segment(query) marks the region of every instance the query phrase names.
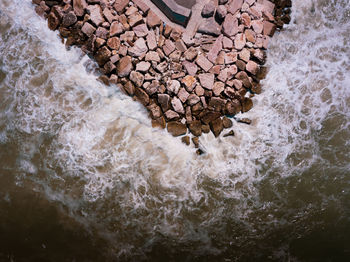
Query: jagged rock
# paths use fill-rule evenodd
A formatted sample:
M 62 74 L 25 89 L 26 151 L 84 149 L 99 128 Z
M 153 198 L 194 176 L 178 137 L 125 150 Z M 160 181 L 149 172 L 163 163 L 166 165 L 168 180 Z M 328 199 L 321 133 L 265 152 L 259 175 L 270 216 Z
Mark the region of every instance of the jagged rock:
M 108 32 L 106 28 L 100 27 L 98 27 L 95 33 L 96 37 L 101 38 L 106 40 L 109 32 Z
M 153 30 L 151 30 L 150 32 L 149 30 L 147 37 L 146 36 L 147 45 L 149 50 L 154 50 L 158 47 L 157 46 L 156 36 Z
M 102 12 L 100 5 L 90 5 L 86 8 L 89 10 L 90 16 L 90 20 L 97 26 L 99 26 L 105 21 L 103 17 Z
M 60 22 L 59 18 L 52 12 L 51 12 L 48 17 L 48 25 L 49 29 L 54 31 L 59 26 Z
M 180 115 L 174 111 L 173 110 L 169 110 L 165 112 L 165 116 L 167 120 L 178 120 L 180 117 Z
M 132 71 L 129 76 L 131 81 L 138 87 L 141 87 L 144 81 L 144 75 L 136 71 Z
M 210 128 L 213 133 L 215 137 L 218 137 L 223 130 L 223 123 L 221 119 L 222 118 L 218 118 L 210 122 Z
M 203 8 L 201 14 L 204 17 L 210 17 L 214 15 L 215 10 L 215 6 L 213 2 L 210 2 L 206 4 Z
M 204 111 L 200 113 L 200 118 L 203 123 L 208 125 L 210 122 L 220 117 L 220 112 L 208 111 Z
M 135 87 L 133 83 L 131 81 L 127 81 L 123 86 L 123 88 L 128 94 L 132 96 L 133 94 L 134 96 L 135 91 Z
M 116 21 L 112 23 L 110 27 L 110 35 L 111 37 L 114 36 L 122 34 L 124 31 L 123 25 L 120 22 Z
M 207 58 L 202 55 L 199 55 L 196 60 L 196 62 L 203 70 L 207 72 L 211 69 L 213 65 Z
M 178 96 L 178 98 L 182 101 L 180 102 L 185 103 L 190 94 L 187 92 L 185 88 L 180 88 L 180 89 L 177 96 Z
M 196 48 L 192 47 L 191 47 L 186 51 L 185 51 L 184 55 L 185 59 L 189 61 L 193 61 L 197 56 L 198 54 L 198 50 Z
M 242 102 L 242 111 L 243 113 L 248 111 L 253 107 L 253 103 L 251 99 L 249 98 L 244 98 Z
M 89 23 L 87 22 L 85 22 L 82 28 L 82 32 L 88 36 L 88 37 L 92 36 L 96 29 L 96 28 Z
M 183 135 L 187 133 L 187 129 L 186 125 L 179 122 L 169 122 L 167 126 L 167 128 L 168 132 L 172 134 L 174 136 L 178 136 Z
M 162 113 L 160 107 L 156 104 L 154 103 L 150 105 L 146 108 L 150 111 L 151 115 L 152 120 L 153 119 L 157 119 L 161 117 L 162 115 Z
M 77 17 L 73 11 L 71 11 L 69 12 L 63 16 L 62 22 L 62 26 L 64 27 L 68 27 L 76 23 L 77 21 Z
M 144 39 L 143 38 L 139 38 L 134 42 L 134 46 L 129 48 L 128 51 L 129 54 L 134 57 L 139 57 L 145 54 L 148 50 L 148 48 Z
M 225 83 L 221 82 L 217 81 L 219 82 L 215 82 L 213 88 L 213 92 L 215 96 L 220 96 L 220 94 L 224 91 L 225 87 Z
M 244 13 L 241 16 L 241 22 L 246 28 L 250 28 L 251 26 L 251 17 L 248 15 L 250 14 Z
M 149 101 L 149 97 L 148 95 L 143 89 L 139 88 L 136 87 L 135 90 L 135 95 L 138 100 L 139 101 L 145 106 L 147 106 L 148 105 L 150 100 Z
M 77 16 L 83 16 L 85 14 L 85 10 L 87 7 L 88 6 L 85 0 L 73 0 L 73 7 L 74 11 Z
M 263 24 L 263 33 L 264 35 L 273 36 L 276 29 L 276 28 L 275 24 L 272 23 L 268 21 L 264 21 Z
M 194 105 L 200 102 L 200 98 L 196 95 L 194 94 L 190 94 L 192 95 L 189 95 L 187 99 L 187 103 L 192 106 L 193 105 Z
M 125 77 L 129 75 L 133 67 L 132 65 L 131 58 L 132 57 L 126 56 L 125 56 L 118 61 L 117 68 L 118 77 Z
M 228 119 L 230 118 L 224 117 L 223 116 L 223 120 L 222 118 L 224 128 L 231 128 L 233 125 L 232 120 Z
M 202 126 L 201 121 L 197 120 L 193 121 L 189 124 L 189 129 L 191 133 L 195 136 L 201 136 L 202 132 Z
M 220 35 L 215 41 L 215 42 L 212 47 L 209 51 L 207 55 L 208 59 L 213 63 L 215 64 L 216 62 L 217 57 L 219 53 L 222 49 L 222 43 L 223 35 Z
M 235 134 L 233 130 L 232 130 L 227 133 L 222 136 L 225 137 L 234 136 Z
M 228 14 L 225 18 L 223 25 L 223 32 L 226 36 L 231 37 L 238 33 L 239 28 L 238 25 L 238 19 L 234 16 L 232 14 Z
M 224 99 L 217 97 L 211 97 L 209 102 L 209 106 L 215 111 L 219 112 L 223 111 L 223 110 L 225 107 L 225 105 L 227 101 Z
M 111 52 L 109 50 L 105 45 L 104 47 L 100 48 L 95 55 L 95 58 L 97 62 L 100 66 L 103 66 L 108 60 L 109 62 L 110 55 L 111 57 Z
M 185 60 L 182 64 L 189 75 L 193 76 L 196 75 L 198 68 L 196 64 L 186 61 Z
M 118 0 L 118 2 L 117 0 L 113 6 L 115 10 L 119 13 L 122 13 L 124 9 L 128 6 L 129 2 L 129 0 Z
M 252 74 L 255 75 L 258 73 L 259 69 L 259 68 L 258 64 L 253 61 L 249 61 L 246 66 L 246 70 Z
M 168 111 L 170 108 L 170 103 L 171 99 L 169 95 L 167 94 L 158 94 L 158 101 L 161 106 L 161 107 L 163 111 L 164 112 Z
M 151 65 L 149 62 L 142 61 L 140 62 L 136 65 L 136 71 L 144 72 L 144 73 L 148 71 Z
M 104 16 L 110 24 L 114 21 L 115 21 L 119 18 L 117 16 L 113 15 L 110 9 L 108 8 L 104 8 L 103 13 Z
M 211 18 L 204 19 L 203 21 L 198 28 L 198 32 L 201 33 L 216 36 L 220 35 L 221 31 L 221 26 L 215 21 L 214 17 L 209 17 Z
M 220 21 L 224 20 L 227 14 L 227 9 L 224 5 L 220 5 L 217 7 L 216 14 L 216 18 Z
M 120 45 L 120 41 L 119 38 L 115 37 L 111 37 L 113 38 L 109 38 L 107 42 L 107 44 L 110 49 L 119 50 Z
M 176 49 L 180 51 L 180 52 L 184 52 L 187 51 L 187 48 L 184 42 L 182 41 L 184 40 L 178 39 L 175 43 L 175 45 Z
M 149 32 L 147 27 L 146 24 L 142 24 L 138 25 L 134 27 L 133 26 L 133 31 L 134 31 L 137 37 L 143 37 L 147 36 Z
M 235 49 L 239 50 L 243 49 L 244 45 L 245 47 L 246 41 L 245 34 L 241 33 L 239 34 L 237 34 L 235 38 L 234 43 Z
M 199 76 L 198 76 L 202 87 L 203 87 L 209 90 L 212 90 L 214 83 L 214 78 L 215 80 L 214 74 L 210 73 L 205 73 L 203 74 L 199 74 Z
M 253 20 L 251 23 L 251 25 L 253 29 L 256 34 L 261 34 L 263 31 L 263 22 L 259 20 Z
M 136 13 L 135 13 L 129 16 L 128 20 L 128 24 L 132 27 L 133 27 L 143 22 L 143 18 L 138 12 Z
M 150 28 L 152 28 L 160 25 L 161 24 L 161 20 L 160 19 L 153 11 L 149 11 L 146 18 L 147 24 Z
M 157 63 L 159 63 L 160 62 L 160 58 L 158 53 L 154 51 L 151 51 L 147 53 L 145 57 L 145 61 L 153 61 Z
M 196 82 L 196 78 L 194 76 L 188 75 L 184 77 L 181 82 L 185 85 L 186 89 L 190 92 L 192 91 Z
M 241 10 L 241 8 L 243 4 L 243 0 L 233 0 L 229 5 L 228 10 L 231 14 L 235 14 L 240 8 Z
M 175 111 L 180 114 L 185 114 L 185 111 L 180 99 L 176 97 L 175 97 L 171 100 L 171 104 L 174 110 Z
M 190 137 L 189 136 L 186 136 L 182 137 L 181 141 L 185 144 L 188 145 L 190 145 Z
M 246 124 L 250 125 L 252 121 L 250 120 L 252 119 L 247 118 L 243 118 L 241 119 L 237 119 L 237 122 Z
M 175 50 L 175 46 L 173 42 L 171 40 L 167 39 L 167 41 L 166 39 L 163 46 L 163 50 L 166 56 L 168 56 Z

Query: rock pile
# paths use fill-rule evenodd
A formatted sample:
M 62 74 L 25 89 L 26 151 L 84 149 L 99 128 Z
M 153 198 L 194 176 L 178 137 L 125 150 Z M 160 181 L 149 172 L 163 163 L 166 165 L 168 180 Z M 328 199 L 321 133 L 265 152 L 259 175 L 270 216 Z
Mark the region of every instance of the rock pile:
M 291 0 L 277 0 L 273 2 L 266 0 L 219 0 L 218 6 L 210 2 L 204 8 L 202 12 L 204 23 L 198 28 L 198 32 L 193 39 L 185 39 L 182 31 L 167 25 L 141 0 L 32 0 L 36 6 L 36 12 L 47 19 L 49 28 L 53 30 L 59 30 L 61 36 L 67 39 L 65 44 L 79 46 L 96 60 L 101 69 L 104 81 L 119 85 L 127 94 L 136 98 L 149 110 L 153 126 L 167 128 L 172 135 L 177 136 L 186 134 L 188 129 L 195 136 L 212 131 L 216 138 L 226 128 L 230 128 L 233 122 L 225 116 L 233 116 L 239 112 L 245 112 L 251 109 L 253 105 L 250 96 L 261 91 L 259 81 L 266 73 L 266 68 L 262 66 L 265 59 L 264 51 L 267 47 L 269 39 L 277 29 L 290 21 Z

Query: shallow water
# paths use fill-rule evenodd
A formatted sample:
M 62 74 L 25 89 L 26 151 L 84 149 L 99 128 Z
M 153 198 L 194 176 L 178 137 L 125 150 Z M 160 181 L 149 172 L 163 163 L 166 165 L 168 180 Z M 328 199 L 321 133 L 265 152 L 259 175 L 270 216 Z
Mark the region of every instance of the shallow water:
M 254 97 L 255 108 L 239 117 L 249 117 L 254 121 L 251 126 L 234 122 L 235 137 L 215 139 L 211 133 L 200 138 L 201 148 L 207 153 L 197 157 L 194 148 L 186 146 L 163 130 L 152 129 L 146 110 L 114 87 L 107 87 L 96 80 L 95 65 L 77 49 L 66 50 L 56 32 L 49 31 L 44 20 L 36 16 L 29 0 L 0 0 L 0 260 L 10 261 L 346 261 L 350 259 L 350 49 L 350 8 L 347 1 L 294 0 L 292 23 L 272 39 L 268 53 L 269 76 L 263 81 L 263 93 Z

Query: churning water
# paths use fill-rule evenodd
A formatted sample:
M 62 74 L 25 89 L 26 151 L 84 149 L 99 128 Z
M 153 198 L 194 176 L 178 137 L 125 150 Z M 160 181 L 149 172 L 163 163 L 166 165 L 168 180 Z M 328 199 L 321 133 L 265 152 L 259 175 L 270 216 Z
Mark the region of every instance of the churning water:
M 153 129 L 145 109 L 114 87 L 107 87 L 96 80 L 95 65 L 77 49 L 66 50 L 56 32 L 49 31 L 44 20 L 36 15 L 30 0 L 0 0 L 0 261 L 320 261 L 349 261 L 350 256 L 350 7 L 347 0 L 293 0 L 292 23 L 272 39 L 268 53 L 269 76 L 263 81 L 263 93 L 254 97 L 255 107 L 243 116 L 253 119 L 253 125 L 234 124 L 235 137 L 215 139 L 211 133 L 200 137 L 200 145 L 205 154 L 197 157 L 195 149 L 185 145 L 165 131 Z

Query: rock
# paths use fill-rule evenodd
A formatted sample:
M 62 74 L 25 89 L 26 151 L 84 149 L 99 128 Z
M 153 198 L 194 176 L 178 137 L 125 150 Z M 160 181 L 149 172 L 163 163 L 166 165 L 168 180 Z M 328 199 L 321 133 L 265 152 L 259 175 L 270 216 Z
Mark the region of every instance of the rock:
M 171 99 L 169 95 L 167 94 L 158 94 L 158 96 L 157 96 L 159 104 L 160 104 L 163 111 L 164 112 L 168 111 L 170 108 L 170 101 Z
M 104 66 L 104 68 L 107 74 L 109 74 L 116 69 L 116 66 L 110 61 L 108 61 Z
M 237 122 L 246 124 L 250 125 L 252 121 L 248 118 L 243 118 L 241 119 L 237 119 Z
M 171 104 L 174 110 L 175 111 L 180 114 L 185 114 L 185 111 L 180 99 L 176 97 L 175 97 L 171 100 Z
M 219 0 L 218 3 L 219 1 L 219 5 L 224 5 L 229 1 L 227 0 Z
M 152 120 L 153 119 L 157 119 L 161 117 L 162 115 L 162 113 L 160 107 L 156 104 L 154 103 L 150 105 L 146 108 L 150 111 L 151 115 Z
M 114 2 L 116 3 L 113 6 L 115 10 L 119 13 L 122 13 L 124 9 L 128 6 L 129 2 L 129 0 L 119 0 Z
M 174 111 L 173 110 L 169 110 L 165 112 L 165 116 L 167 120 L 176 120 L 180 118 L 180 115 Z
M 153 30 L 150 30 L 146 38 L 147 44 L 149 50 L 154 50 L 158 47 L 157 46 L 156 36 Z
M 129 54 L 134 57 L 139 57 L 145 54 L 148 50 L 145 40 L 143 38 L 139 38 L 134 42 L 134 46 L 129 48 L 128 51 Z
M 220 94 L 224 91 L 225 87 L 225 84 L 222 82 L 215 82 L 215 83 L 213 87 L 213 92 L 215 96 L 220 96 Z
M 144 81 L 144 75 L 136 71 L 132 71 L 129 76 L 131 81 L 138 87 L 141 87 Z
M 116 21 L 112 23 L 110 29 L 110 35 L 111 37 L 122 34 L 124 31 L 123 25 L 120 22 Z
M 240 50 L 245 46 L 246 42 L 245 34 L 239 33 L 241 34 L 237 34 L 234 41 L 234 45 L 237 50 Z
M 209 133 L 210 132 L 210 128 L 209 124 L 203 124 L 201 128 L 203 133 Z
M 191 61 L 192 61 L 197 57 L 198 53 L 197 49 L 193 47 L 190 47 L 186 52 L 185 50 L 184 56 L 186 60 Z
M 210 122 L 210 128 L 213 133 L 215 137 L 218 137 L 223 130 L 223 123 L 221 119 L 219 118 L 216 119 Z
M 182 137 L 181 141 L 185 144 L 188 145 L 190 145 L 190 137 L 189 136 L 186 136 Z
M 222 43 L 223 35 L 220 35 L 216 40 L 212 47 L 208 53 L 207 56 L 210 61 L 215 64 L 216 63 L 216 59 L 219 53 L 222 49 Z
M 133 27 L 143 22 L 143 18 L 141 14 L 137 12 L 133 14 L 128 17 L 128 22 L 131 27 Z
M 97 48 L 99 48 L 103 46 L 106 42 L 104 39 L 100 38 L 96 38 L 95 43 Z
M 96 29 L 96 28 L 89 23 L 87 22 L 85 22 L 81 30 L 83 30 L 81 31 L 89 37 L 92 36 Z
M 145 57 L 145 61 L 153 61 L 157 63 L 161 62 L 160 61 L 160 58 L 157 52 L 151 51 L 147 53 Z
M 232 130 L 227 133 L 222 136 L 225 137 L 234 136 L 235 134 L 233 130 Z
M 206 4 L 205 5 L 202 10 L 201 15 L 204 17 L 210 17 L 214 15 L 215 10 L 215 6 L 213 2 L 210 2 Z
M 234 16 L 232 14 L 228 14 L 225 18 L 223 25 L 223 32 L 226 36 L 231 37 L 237 34 L 239 29 L 238 24 L 238 19 Z
M 111 37 L 113 38 L 109 38 L 107 42 L 108 47 L 115 50 L 119 50 L 120 45 L 120 41 L 119 38 L 115 37 Z
M 193 76 L 196 75 L 198 68 L 196 64 L 186 61 L 185 60 L 182 64 L 189 75 Z
M 195 88 L 195 94 L 200 97 L 201 96 L 203 96 L 205 92 L 205 90 L 199 85 L 198 84 Z
M 117 71 L 118 77 L 125 77 L 129 75 L 133 67 L 132 65 L 131 58 L 132 57 L 126 56 L 122 58 L 121 58 L 118 63 L 117 66 Z
M 73 11 L 71 11 L 69 12 L 63 16 L 62 22 L 62 26 L 64 27 L 68 27 L 76 23 L 77 21 L 77 17 Z
M 169 59 L 174 62 L 179 62 L 182 54 L 179 50 L 176 50 L 169 55 Z
M 128 94 L 131 96 L 134 95 L 135 91 L 135 87 L 131 81 L 127 81 L 123 86 L 123 88 L 127 93 Z
M 200 98 L 196 95 L 195 94 L 191 94 L 187 99 L 187 103 L 191 106 L 192 106 L 200 102 Z
M 201 121 L 197 120 L 192 121 L 189 125 L 189 129 L 191 133 L 195 136 L 201 136 L 202 132 L 202 126 Z
M 187 48 L 184 42 L 182 41 L 184 40 L 178 39 L 175 43 L 175 45 L 176 49 L 180 51 L 180 52 L 184 52 L 188 49 Z
M 136 5 L 143 13 L 147 13 L 149 10 L 150 9 L 148 5 L 143 2 L 145 1 L 141 0 L 133 0 L 134 4 L 136 4 Z
M 268 21 L 264 21 L 263 24 L 263 33 L 264 35 L 273 36 L 276 29 L 276 28 L 275 24 L 272 23 Z
M 180 87 L 181 86 L 179 81 L 177 80 L 169 80 L 171 81 L 167 82 L 167 87 L 166 87 L 168 91 L 170 94 L 174 94 L 177 95 L 179 91 Z
M 182 34 L 182 30 L 178 28 L 173 28 L 173 30 L 171 32 L 170 37 L 173 41 L 177 41 L 177 40 L 181 39 Z
M 220 21 L 224 20 L 225 16 L 226 18 L 227 13 L 227 9 L 224 5 L 220 5 L 217 7 L 216 14 L 216 18 Z
M 259 69 L 259 68 L 258 64 L 253 61 L 249 61 L 246 66 L 246 70 L 252 74 L 255 75 L 258 73 Z
M 156 68 L 158 72 L 163 73 L 168 69 L 168 62 L 166 61 L 161 62 L 163 63 L 158 64 Z
M 106 29 L 102 27 L 98 27 L 95 33 L 96 37 L 104 39 L 107 39 L 108 33 L 107 29 Z
M 167 39 L 167 41 L 166 39 L 163 47 L 163 50 L 166 56 L 168 56 L 175 50 L 175 46 L 173 42 L 171 40 Z
M 221 32 L 221 26 L 215 21 L 214 17 L 209 17 L 211 18 L 204 19 L 198 28 L 198 32 L 201 33 L 215 36 L 219 36 Z
M 263 22 L 260 20 L 253 20 L 251 23 L 251 25 L 253 29 L 256 34 L 261 34 L 263 31 Z
M 180 89 L 177 96 L 178 96 L 178 98 L 182 101 L 180 102 L 185 103 L 190 94 L 187 92 L 185 88 L 180 88 Z
M 233 116 L 240 112 L 241 110 L 241 104 L 239 100 L 235 99 L 232 100 L 227 102 L 225 106 L 225 114 L 229 116 Z
M 54 31 L 55 30 L 56 30 L 60 23 L 60 21 L 58 17 L 52 12 L 50 12 L 50 14 L 48 16 L 48 25 L 49 29 Z
M 146 24 L 142 24 L 138 25 L 134 27 L 133 26 L 133 31 L 134 31 L 137 37 L 143 37 L 147 36 L 149 32 L 147 27 Z
M 242 72 L 237 73 L 235 77 L 237 78 L 235 79 L 241 80 L 241 81 L 246 88 L 251 88 L 251 83 L 247 74 L 245 71 L 240 71 Z
M 184 77 L 181 81 L 185 86 L 187 90 L 191 92 L 193 89 L 196 82 L 196 78 L 194 76 L 188 75 Z
M 246 41 L 247 40 L 249 42 L 254 43 L 256 42 L 256 38 L 255 33 L 253 30 L 249 29 L 245 30 Z
M 166 127 L 166 123 L 164 117 L 160 117 L 160 118 L 152 120 L 152 127 L 155 128 L 159 128 L 164 129 Z
M 233 41 L 229 38 L 225 36 L 224 35 L 222 42 L 223 48 L 226 49 L 232 49 L 233 47 Z
M 199 55 L 196 60 L 196 62 L 204 71 L 208 72 L 211 68 L 213 65 L 207 58 L 202 55 Z
M 136 71 L 139 71 L 144 73 L 148 71 L 151 65 L 149 62 L 142 61 L 140 62 L 136 65 Z
M 109 50 L 105 45 L 104 47 L 100 48 L 95 55 L 96 62 L 101 66 L 103 66 L 108 60 L 109 62 L 110 55 L 111 57 L 111 52 Z
M 242 111 L 243 113 L 248 111 L 253 107 L 253 103 L 251 99 L 249 98 L 247 98 L 245 97 L 242 102 Z
M 161 20 L 160 19 L 153 11 L 149 11 L 146 18 L 147 25 L 151 28 L 159 26 L 161 24 Z
M 271 2 L 267 0 L 258 0 L 257 3 L 262 5 L 263 11 L 266 11 L 270 13 L 273 13 L 275 6 L 276 5 Z
M 250 28 L 251 26 L 251 17 L 248 15 L 250 14 L 244 13 L 241 16 L 241 22 L 246 28 Z
M 237 60 L 237 54 L 234 50 L 233 52 L 227 53 L 225 55 L 225 64 L 228 65 L 236 62 Z
M 243 4 L 243 0 L 234 0 L 229 4 L 228 9 L 228 11 L 232 14 L 234 14 L 239 10 L 241 9 Z
M 232 121 L 228 118 L 227 117 L 223 117 L 222 121 L 223 119 L 223 124 L 224 128 L 231 128 L 233 125 Z
M 85 10 L 87 7 L 88 6 L 85 0 L 73 0 L 73 7 L 74 11 L 77 16 L 83 16 L 85 14 Z
M 149 103 L 149 97 L 147 93 L 143 90 L 141 88 L 137 88 L 136 86 L 135 91 L 135 95 L 138 101 L 139 101 L 145 106 L 147 106 Z
M 118 16 L 113 15 L 110 9 L 108 8 L 104 8 L 103 13 L 104 16 L 110 24 L 114 21 L 116 21 L 118 18 Z
M 227 102 L 226 100 L 218 97 L 211 97 L 209 102 L 209 106 L 215 111 L 220 112 L 224 110 L 226 102 Z
M 248 62 L 250 59 L 250 51 L 248 49 L 244 48 L 238 55 L 240 59 L 246 62 Z
M 187 133 L 187 129 L 186 125 L 179 122 L 172 121 L 174 122 L 168 122 L 167 128 L 168 132 L 172 134 L 174 136 L 178 136 L 183 135 Z
M 103 17 L 102 12 L 100 5 L 89 5 L 87 8 L 90 14 L 90 20 L 97 26 L 99 26 L 105 21 Z
M 210 73 L 206 73 L 202 74 L 199 74 L 199 79 L 202 86 L 203 87 L 209 90 L 212 90 L 214 83 L 214 74 Z

